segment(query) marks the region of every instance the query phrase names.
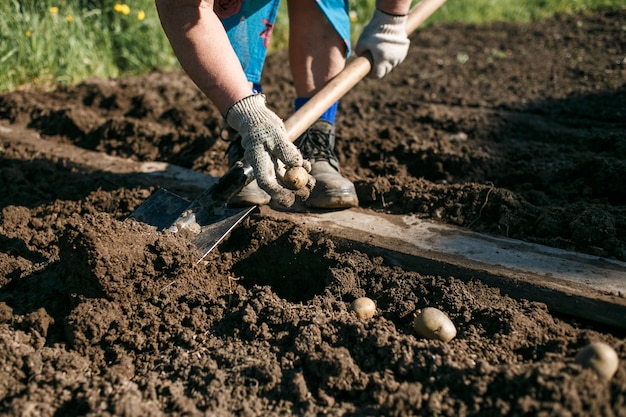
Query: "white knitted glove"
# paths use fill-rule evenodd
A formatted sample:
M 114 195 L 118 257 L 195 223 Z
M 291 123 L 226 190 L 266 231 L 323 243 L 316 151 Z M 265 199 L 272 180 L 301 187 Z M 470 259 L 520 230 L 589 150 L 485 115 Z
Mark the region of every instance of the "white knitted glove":
M 244 98 L 235 103 L 228 111 L 226 115 L 226 122 L 241 135 L 245 159 L 252 167 L 258 184 L 263 189 L 277 202 L 284 206 L 289 207 L 294 204 L 296 196 L 304 200 L 307 199 L 315 183 L 314 178 L 309 175 L 308 184 L 302 188 L 294 191 L 283 186 L 277 177 L 278 161 L 282 161 L 286 168 L 295 167 L 304 167 L 308 173 L 311 169 L 310 161 L 304 160 L 299 150 L 288 138 L 283 121 L 272 111 L 266 107 L 266 102 L 264 94 L 256 94 Z
M 388 14 L 375 8 L 372 18 L 365 28 L 360 36 L 355 48 L 355 52 L 360 56 L 367 52 L 371 54 L 373 62 L 371 71 L 367 77 L 380 79 L 386 75 L 396 66 L 405 60 L 408 51 L 410 42 L 406 32 L 407 15 L 400 16 Z

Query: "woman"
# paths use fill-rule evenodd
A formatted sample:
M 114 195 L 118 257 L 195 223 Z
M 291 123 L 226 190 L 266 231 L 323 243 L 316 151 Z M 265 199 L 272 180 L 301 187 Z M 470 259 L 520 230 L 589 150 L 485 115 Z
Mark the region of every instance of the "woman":
M 359 205 L 354 185 L 340 174 L 338 161 L 334 151 L 335 142 L 334 125 L 337 103 L 332 106 L 294 143 L 289 142 L 283 122 L 267 105 L 260 86 L 261 73 L 280 0 L 156 0 L 161 23 L 183 68 L 195 83 L 217 107 L 230 127 L 237 133 L 229 149 L 229 164 L 242 158 L 253 167 L 256 180 L 244 188 L 230 203 L 238 205 L 268 204 L 271 199 L 285 206 L 292 206 L 297 195 L 305 200 L 308 206 L 319 208 L 345 208 Z M 290 21 L 289 44 L 289 59 L 296 95 L 293 106 L 296 110 L 342 70 L 351 51 L 349 39 L 350 32 L 347 0 L 288 0 L 288 13 Z M 406 58 L 409 45 L 405 27 L 411 0 L 377 0 L 373 16 L 358 40 L 355 50 L 356 54 L 371 53 L 373 63 L 370 77 L 382 78 Z M 278 159 L 287 167 L 304 167 L 310 174 L 308 186 L 298 191 L 287 189 L 276 178 L 275 165 Z

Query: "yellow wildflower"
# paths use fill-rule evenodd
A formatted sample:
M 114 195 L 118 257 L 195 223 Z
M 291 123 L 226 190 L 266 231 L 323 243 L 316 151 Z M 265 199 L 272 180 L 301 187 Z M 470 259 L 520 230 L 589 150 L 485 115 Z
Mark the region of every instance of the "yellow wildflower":
M 349 18 L 352 23 L 354 23 L 358 21 L 358 16 L 356 12 L 354 11 L 350 11 L 349 14 Z
M 145 11 L 143 10 L 139 10 L 137 14 L 137 18 L 139 21 L 143 21 L 145 18 Z
M 26 31 L 25 34 L 26 37 L 30 38 L 32 36 L 32 32 L 30 31 Z
M 126 4 L 121 4 L 119 3 L 114 6 L 115 13 L 116 12 L 125 15 L 131 14 L 130 13 L 130 7 Z
M 58 7 L 50 7 L 49 10 L 50 13 L 55 16 L 57 15 L 59 11 Z
M 71 15 L 67 15 L 66 17 L 66 21 L 69 23 L 72 23 L 74 19 L 73 18 Z

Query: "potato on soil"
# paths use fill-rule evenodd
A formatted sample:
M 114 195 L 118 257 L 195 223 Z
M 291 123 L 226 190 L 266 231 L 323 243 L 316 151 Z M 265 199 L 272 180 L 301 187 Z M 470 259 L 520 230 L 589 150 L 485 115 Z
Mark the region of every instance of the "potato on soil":
M 437 308 L 432 307 L 428 307 L 421 310 L 418 310 L 413 322 L 414 329 L 418 335 L 426 339 L 439 340 L 444 342 L 448 342 L 454 338 L 457 332 L 454 325 L 447 315 Z
M 593 342 L 582 348 L 577 354 L 575 358 L 576 362 L 587 368 L 592 368 L 602 379 L 610 380 L 618 369 L 619 360 L 616 351 L 610 346 L 602 342 Z
M 353 310 L 359 319 L 368 319 L 374 316 L 376 312 L 376 306 L 375 302 L 371 299 L 367 297 L 361 297 L 354 300 L 351 305 L 351 310 Z

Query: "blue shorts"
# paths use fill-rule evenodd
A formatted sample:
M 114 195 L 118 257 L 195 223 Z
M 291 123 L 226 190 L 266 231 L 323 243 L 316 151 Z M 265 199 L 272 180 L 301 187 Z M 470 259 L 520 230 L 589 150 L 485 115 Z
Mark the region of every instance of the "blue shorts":
M 214 4 L 214 10 L 221 19 L 231 43 L 239 59 L 249 81 L 253 83 L 259 83 L 266 56 L 270 38 L 274 25 L 279 6 L 280 0 L 216 0 Z M 317 4 L 343 40 L 346 46 L 348 56 L 351 50 L 350 33 L 350 22 L 348 8 L 348 0 L 316 0 Z M 219 8 L 224 4 L 224 8 Z

